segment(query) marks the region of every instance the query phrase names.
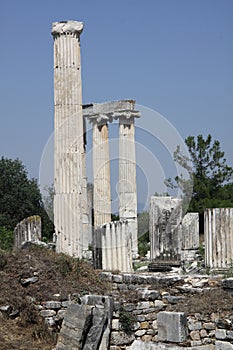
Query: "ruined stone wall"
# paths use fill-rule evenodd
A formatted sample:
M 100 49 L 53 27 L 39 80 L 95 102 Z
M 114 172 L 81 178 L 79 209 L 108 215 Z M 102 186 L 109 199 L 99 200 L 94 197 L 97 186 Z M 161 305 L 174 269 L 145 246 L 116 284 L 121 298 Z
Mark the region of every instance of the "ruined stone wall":
M 170 261 L 180 261 L 181 248 L 182 242 L 181 224 L 182 218 L 182 200 L 177 198 L 167 197 L 162 197 L 152 196 L 150 203 L 150 223 L 149 227 L 151 247 L 151 259 L 159 261 L 159 260 Z
M 19 223 L 17 225 L 14 230 L 14 247 L 16 248 L 20 248 L 24 242 L 30 242 L 41 241 L 41 236 L 42 238 L 41 231 L 41 220 L 40 216 L 36 215 L 35 215 L 27 218 L 26 218 Z
M 186 276 L 158 274 L 114 274 L 107 272 L 100 272 L 101 278 L 112 283 L 111 297 L 91 296 L 82 297 L 78 294 L 70 296 L 69 300 L 61 301 L 53 300 L 37 304 L 40 315 L 51 330 L 63 327 L 63 318 L 66 325 L 61 334 L 56 349 L 73 350 L 79 347 L 61 347 L 67 337 L 74 337 L 77 341 L 84 329 L 79 329 L 80 325 L 85 324 L 84 315 L 87 319 L 91 309 L 94 318 L 95 312 L 102 314 L 96 325 L 92 319 L 93 330 L 102 329 L 106 331 L 104 324 L 101 320 L 106 319 L 109 329 L 104 340 L 108 347 L 99 348 L 94 346 L 90 349 L 113 350 L 152 350 L 162 349 L 179 350 L 183 349 L 208 350 L 232 350 L 233 336 L 233 317 L 230 303 L 228 311 L 223 312 L 213 308 L 208 312 L 203 307 L 203 312 L 193 312 L 192 307 L 186 308 L 191 311 L 179 310 L 180 304 L 185 298 L 190 300 L 196 298 L 201 304 L 202 293 L 209 290 L 214 294 L 218 290 L 224 294 L 224 289 L 232 293 L 233 289 L 233 278 L 222 279 L 218 276 L 212 277 L 206 275 Z M 83 309 L 82 305 L 92 305 L 92 308 Z M 109 310 L 103 308 L 108 304 Z M 110 338 L 110 343 L 105 341 Z M 108 322 L 112 316 L 112 322 Z M 74 341 L 70 339 L 68 344 Z M 75 333 L 76 327 L 79 331 Z M 80 311 L 84 316 L 80 316 Z
M 233 279 L 229 278 L 221 281 L 218 277 L 202 276 L 156 275 L 132 274 L 114 274 L 103 272 L 102 276 L 109 281 L 112 281 L 116 296 L 121 296 L 120 300 L 115 300 L 113 314 L 110 350 L 121 350 L 125 349 L 140 350 L 147 349 L 151 350 L 156 349 L 164 349 L 168 347 L 170 349 L 196 349 L 207 350 L 214 349 L 218 350 L 227 349 L 232 349 L 233 337 L 233 317 L 230 305 L 228 313 L 220 312 L 217 307 L 215 311 L 207 311 L 203 309 L 203 312 L 181 312 L 175 308 L 185 298 L 196 298 L 199 302 L 203 292 L 209 290 L 215 293 L 218 288 L 225 288 L 232 292 L 233 284 Z M 122 313 L 126 315 L 133 320 L 131 331 L 125 332 L 121 323 Z M 124 292 L 129 297 L 128 301 L 124 296 Z
M 118 221 L 114 222 L 111 222 L 97 228 L 94 232 L 94 242 L 93 246 L 94 252 L 94 267 L 99 269 L 108 270 L 117 270 L 125 272 L 129 272 L 132 271 L 132 240 L 127 221 Z

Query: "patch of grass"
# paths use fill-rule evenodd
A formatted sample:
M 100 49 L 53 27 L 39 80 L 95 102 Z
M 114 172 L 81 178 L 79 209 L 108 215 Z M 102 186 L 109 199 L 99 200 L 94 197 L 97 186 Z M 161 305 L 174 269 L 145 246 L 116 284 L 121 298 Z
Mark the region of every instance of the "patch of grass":
M 141 258 L 146 256 L 145 255 L 147 254 L 148 250 L 150 250 L 149 235 L 149 231 L 147 232 L 141 236 L 139 237 L 138 242 L 138 252 Z
M 119 311 L 119 321 L 121 329 L 126 333 L 131 333 L 133 330 L 134 323 L 136 322 L 136 318 L 134 314 L 133 316 L 133 313 L 125 310 L 124 307 L 120 307 L 122 308 Z

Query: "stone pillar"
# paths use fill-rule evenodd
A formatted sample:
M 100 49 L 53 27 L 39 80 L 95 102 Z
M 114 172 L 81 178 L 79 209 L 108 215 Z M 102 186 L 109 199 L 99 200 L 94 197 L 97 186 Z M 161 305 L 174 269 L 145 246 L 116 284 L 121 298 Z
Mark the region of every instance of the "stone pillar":
M 192 250 L 199 249 L 199 213 L 193 212 L 189 212 L 183 217 L 182 224 L 182 249 L 185 250 Z
M 87 186 L 87 196 L 88 214 L 88 221 L 89 225 L 88 234 L 88 241 L 89 245 L 93 246 L 93 185 L 92 183 L 88 183 Z
M 110 174 L 109 147 L 108 136 L 108 125 L 107 123 L 109 119 L 107 115 L 99 115 L 93 116 L 90 119 L 93 125 L 93 166 L 94 188 L 93 198 L 94 212 L 94 227 L 96 228 L 101 225 L 111 222 L 111 197 Z
M 54 22 L 52 28 L 52 33 L 54 40 L 54 131 L 55 146 L 54 149 L 55 154 L 54 179 L 55 192 L 54 205 L 54 220 L 56 235 L 56 250 L 77 257 L 83 257 L 83 252 L 88 248 L 83 246 L 83 220 L 82 216 L 83 200 L 83 178 L 85 177 L 83 164 L 84 153 L 83 130 L 81 77 L 80 46 L 80 35 L 83 29 L 83 23 L 74 21 L 67 21 L 63 22 Z
M 91 244 L 89 241 L 89 218 L 88 207 L 87 186 L 86 165 L 86 121 L 84 117 L 83 119 L 83 146 L 84 144 L 82 155 L 82 172 L 83 176 L 82 183 L 82 227 L 81 244 L 83 248 L 83 257 L 84 257 L 88 258 L 89 254 L 88 253 L 89 245 Z
M 228 268 L 232 266 L 233 256 L 233 234 L 232 236 L 233 228 L 233 208 L 215 208 L 211 209 L 206 209 L 204 215 L 204 219 L 205 255 L 205 263 L 207 267 L 215 269 L 221 269 Z
M 151 250 L 151 259 L 156 261 L 160 264 L 169 265 L 173 266 L 181 263 L 182 234 L 181 228 L 182 214 L 182 199 L 175 198 L 169 197 L 160 197 L 152 196 L 150 204 L 150 223 L 149 230 L 150 234 Z
M 114 118 L 119 118 L 119 182 L 118 186 L 119 200 L 119 214 L 120 220 L 127 220 L 131 234 L 132 238 L 132 252 L 133 258 L 137 257 L 138 253 L 137 220 L 137 195 L 136 172 L 136 164 L 135 141 L 135 128 L 134 121 L 135 117 L 140 117 L 140 113 L 136 111 L 125 111 L 121 112 L 116 112 L 113 114 Z
M 189 264 L 193 262 L 199 258 L 199 213 L 192 212 L 188 212 L 183 218 L 181 227 L 182 235 L 182 244 L 181 259 L 184 264 Z

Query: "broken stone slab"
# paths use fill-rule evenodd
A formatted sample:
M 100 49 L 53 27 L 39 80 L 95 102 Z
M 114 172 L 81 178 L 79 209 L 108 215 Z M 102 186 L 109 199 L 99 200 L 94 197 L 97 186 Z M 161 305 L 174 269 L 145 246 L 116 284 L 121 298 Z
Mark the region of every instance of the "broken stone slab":
M 116 332 L 112 332 L 111 337 L 111 341 L 112 345 L 116 345 L 118 346 L 125 345 L 129 345 L 134 341 L 135 337 L 133 333 L 129 334 L 127 334 L 124 332 L 123 331 L 119 332 L 118 331 Z
M 13 319 L 17 318 L 19 316 L 20 312 L 17 308 L 16 310 L 13 310 L 9 315 L 10 318 Z
M 181 312 L 169 312 L 163 311 L 158 313 L 157 317 L 158 327 L 158 340 L 161 341 L 165 341 L 174 343 L 178 343 L 186 341 L 187 337 L 187 319 L 185 314 Z
M 233 293 L 233 278 L 231 277 L 232 278 L 227 278 L 222 280 L 222 287 L 225 289 L 230 291 L 231 289 Z
M 174 296 L 166 295 L 168 296 L 164 296 L 163 300 L 164 299 L 168 301 L 168 303 L 173 304 L 175 304 L 179 302 L 184 299 L 186 298 L 183 296 Z
M 11 312 L 12 308 L 10 305 L 2 305 L 4 306 L 0 306 L 0 311 L 4 313 L 8 313 L 7 314 Z
M 29 284 L 33 284 L 37 282 L 38 282 L 39 278 L 36 276 L 34 276 L 29 278 L 23 279 L 21 279 L 20 282 L 23 287 L 27 287 Z
M 56 309 L 54 310 L 59 309 L 61 308 L 61 302 L 57 301 L 47 301 L 45 304 L 45 308 L 48 309 Z
M 53 310 L 41 310 L 40 312 L 40 316 L 43 317 L 52 317 L 56 315 L 56 312 Z
M 91 306 L 75 304 L 68 305 L 64 318 L 56 347 L 56 350 L 77 350 L 82 348 L 84 339 L 83 335 L 87 332 L 91 324 L 92 315 L 91 317 L 92 308 Z
M 92 325 L 90 328 L 85 341 L 85 344 L 82 349 L 85 350 L 99 350 L 105 326 L 107 326 L 108 320 L 106 310 L 102 309 L 98 307 L 94 307 L 92 311 Z
M 217 341 L 216 339 L 215 346 L 216 350 L 233 350 L 233 344 L 229 343 L 231 342 L 221 341 Z
M 176 345 L 161 343 L 163 342 L 150 342 L 152 341 L 147 342 L 140 340 L 134 340 L 134 342 L 130 345 L 132 346 L 127 347 L 127 350 L 216 350 L 214 345 L 212 344 L 198 346 L 190 347 L 185 347 Z M 221 348 L 217 349 L 220 350 L 220 349 Z
M 56 350 L 76 350 L 80 349 L 87 350 L 106 350 L 109 346 L 110 332 L 112 320 L 113 306 L 113 299 L 107 296 L 87 295 L 79 299 L 81 304 L 70 304 L 64 314 L 64 318 L 58 340 Z
M 140 289 L 138 289 L 138 298 L 141 300 L 151 300 L 153 301 L 159 297 L 159 292 L 156 290 Z

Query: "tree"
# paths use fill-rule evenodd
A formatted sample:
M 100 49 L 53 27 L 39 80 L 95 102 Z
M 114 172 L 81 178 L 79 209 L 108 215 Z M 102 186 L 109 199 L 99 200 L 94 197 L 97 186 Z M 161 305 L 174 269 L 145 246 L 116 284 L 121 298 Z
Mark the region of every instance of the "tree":
M 6 229 L 13 230 L 17 223 L 29 216 L 34 215 L 40 215 L 42 219 L 43 235 L 50 239 L 53 231 L 53 225 L 49 219 L 47 214 L 44 209 L 41 194 L 36 179 L 29 179 L 26 169 L 20 160 L 16 159 L 16 160 L 9 159 L 2 157 L 0 160 L 0 227 L 5 227 Z
M 54 205 L 54 199 L 55 191 L 53 183 L 51 186 L 45 186 L 44 190 L 47 192 L 47 195 L 43 197 L 43 201 L 45 209 L 51 221 L 54 222 L 54 208 L 53 203 Z
M 174 160 L 188 171 L 190 176 L 190 181 L 177 176 L 175 179 L 177 186 L 181 187 L 184 193 L 186 193 L 192 189 L 191 199 L 188 210 L 191 211 L 197 211 L 202 214 L 206 208 L 221 207 L 233 207 L 233 184 L 232 182 L 233 168 L 227 165 L 224 157 L 224 153 L 221 149 L 220 142 L 216 140 L 212 141 L 211 135 L 208 135 L 205 140 L 202 135 L 198 135 L 196 141 L 194 136 L 189 136 L 185 141 L 190 155 L 189 159 L 181 154 L 179 145 L 174 153 Z M 170 178 L 167 183 L 170 187 L 174 186 Z

